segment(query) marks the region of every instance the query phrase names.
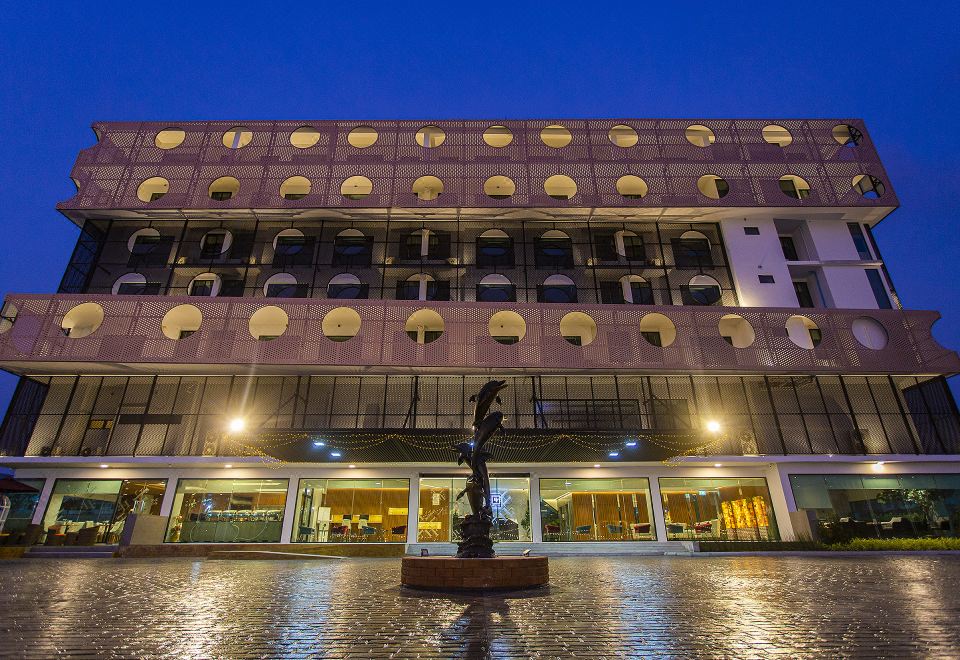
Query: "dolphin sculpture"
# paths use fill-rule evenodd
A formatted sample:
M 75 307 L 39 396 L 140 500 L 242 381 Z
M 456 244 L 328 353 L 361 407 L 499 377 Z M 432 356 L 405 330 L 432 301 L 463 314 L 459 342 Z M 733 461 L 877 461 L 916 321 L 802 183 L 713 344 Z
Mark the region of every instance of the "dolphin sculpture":
M 475 406 L 473 424 L 473 428 L 477 429 L 486 415 L 494 401 L 500 404 L 503 404 L 498 394 L 501 390 L 507 387 L 506 380 L 489 380 L 481 389 L 479 393 L 470 397 L 469 401 L 475 402 Z

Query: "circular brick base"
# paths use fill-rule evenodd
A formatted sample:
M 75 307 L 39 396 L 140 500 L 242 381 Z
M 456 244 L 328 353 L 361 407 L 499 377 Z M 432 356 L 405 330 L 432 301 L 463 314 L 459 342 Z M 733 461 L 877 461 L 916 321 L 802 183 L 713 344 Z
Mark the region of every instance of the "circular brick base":
M 464 559 L 452 557 L 422 557 L 408 556 L 402 558 L 401 583 L 410 587 L 446 590 L 503 590 L 528 588 L 546 585 L 549 581 L 548 557 L 507 557 Z

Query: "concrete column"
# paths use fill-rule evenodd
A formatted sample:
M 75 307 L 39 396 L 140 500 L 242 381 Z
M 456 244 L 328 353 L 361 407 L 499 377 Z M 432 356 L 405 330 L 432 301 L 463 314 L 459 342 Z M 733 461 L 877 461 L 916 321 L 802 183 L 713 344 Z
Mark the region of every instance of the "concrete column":
M 780 470 L 777 464 L 773 464 L 768 468 L 765 475 L 779 533 L 782 540 L 791 540 L 795 538 L 796 534 L 792 524 L 791 512 L 796 510 L 791 488 L 789 482 L 789 475 L 784 471 Z
M 48 504 L 50 499 L 55 480 L 55 478 L 51 477 L 46 479 L 44 484 L 41 490 L 40 495 L 32 520 L 32 524 L 41 524 Z
M 531 528 L 531 538 L 533 543 L 540 543 L 543 541 L 542 536 L 542 527 L 540 505 L 540 479 L 538 473 L 531 472 L 529 476 L 529 497 Z
M 290 475 L 285 505 L 280 542 L 283 543 L 290 543 L 293 529 L 295 524 L 295 510 L 298 498 L 299 475 Z
M 174 474 L 168 475 L 164 495 L 161 501 L 160 512 L 160 516 L 169 518 L 172 508 L 178 482 L 178 477 Z
M 410 474 L 409 480 L 410 486 L 409 490 L 408 505 L 407 540 L 407 544 L 412 544 L 417 543 L 418 525 L 419 495 L 419 473 Z
M 664 541 L 668 540 L 664 514 L 658 476 L 650 476 L 649 480 L 651 504 L 654 526 L 657 541 Z

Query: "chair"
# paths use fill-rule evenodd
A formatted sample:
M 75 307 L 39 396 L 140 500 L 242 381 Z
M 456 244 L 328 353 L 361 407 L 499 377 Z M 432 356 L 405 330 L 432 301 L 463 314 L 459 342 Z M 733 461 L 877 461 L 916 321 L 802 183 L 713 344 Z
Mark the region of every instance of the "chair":
M 712 521 L 704 521 L 695 523 L 694 528 L 695 533 L 703 534 L 712 533 L 713 529 L 713 525 Z
M 685 531 L 685 525 L 682 523 L 667 523 L 667 530 L 668 534 L 683 534 Z
M 589 535 L 592 529 L 592 525 L 583 525 L 575 527 L 574 532 L 574 536 L 581 535 Z
M 85 546 L 91 546 L 96 543 L 100 532 L 100 526 L 85 527 L 77 532 L 76 545 Z
M 314 533 L 314 529 L 309 526 L 304 526 L 302 525 L 298 527 L 298 542 L 304 542 L 310 540 Z
M 22 539 L 22 544 L 26 546 L 31 546 L 37 544 L 43 533 L 43 527 L 39 524 L 29 524 L 23 534 Z
M 378 529 L 374 527 L 364 525 L 360 527 L 362 539 L 361 540 L 365 542 L 374 540 L 376 540 L 370 537 L 375 537 L 378 533 Z
M 339 537 L 340 542 L 341 541 L 345 540 L 348 529 L 347 525 L 334 525 L 330 527 L 329 537 L 330 535 L 331 540 L 335 537 Z
M 633 524 L 633 531 L 635 535 L 645 535 L 650 533 L 651 527 L 650 523 L 641 523 L 637 524 Z
M 396 536 L 400 536 L 405 539 L 407 531 L 407 525 L 401 525 L 399 526 L 392 527 L 390 531 L 391 535 Z
M 544 538 L 546 541 L 548 537 L 551 537 L 551 540 L 558 540 L 561 533 L 561 529 L 560 525 L 554 524 L 547 524 L 544 528 Z
M 607 523 L 606 525 L 606 529 L 609 536 L 621 536 L 623 532 L 623 526 L 619 524 Z

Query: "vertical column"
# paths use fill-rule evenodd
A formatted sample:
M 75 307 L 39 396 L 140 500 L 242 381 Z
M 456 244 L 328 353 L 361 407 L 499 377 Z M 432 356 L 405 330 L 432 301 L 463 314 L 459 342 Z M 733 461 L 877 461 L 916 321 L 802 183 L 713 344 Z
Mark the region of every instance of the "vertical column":
M 413 544 L 417 542 L 418 530 L 419 506 L 419 473 L 414 473 L 409 476 L 409 482 L 410 484 L 408 502 L 407 542 L 407 544 Z
M 159 515 L 163 517 L 170 517 L 173 504 L 178 483 L 179 474 L 172 474 L 168 475 L 163 498 L 162 497 Z
M 661 542 L 668 540 L 662 501 L 659 483 L 659 475 L 652 475 L 649 478 L 651 504 L 656 540 Z
M 295 522 L 295 509 L 298 496 L 299 478 L 299 474 L 293 474 L 289 476 L 289 481 L 284 510 L 284 514 L 281 533 L 280 543 L 290 543 L 293 529 Z
M 789 481 L 789 476 L 787 472 L 781 469 L 779 465 L 773 464 L 767 471 L 765 476 L 779 534 L 781 539 L 795 539 L 796 536 L 791 516 L 791 512 L 797 511 Z
M 51 477 L 47 477 L 41 490 L 37 505 L 32 520 L 32 524 L 41 524 L 49 502 L 54 484 L 55 478 Z
M 533 543 L 542 543 L 542 528 L 540 504 L 540 479 L 538 473 L 531 472 L 529 476 L 529 498 L 531 529 L 531 539 Z

